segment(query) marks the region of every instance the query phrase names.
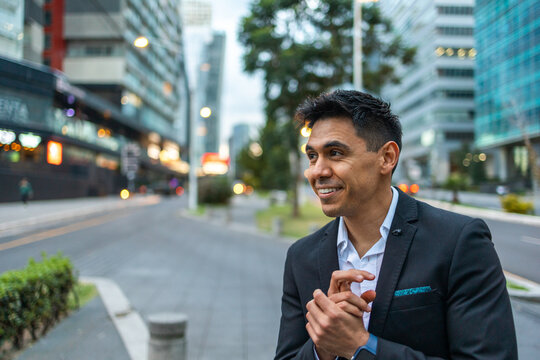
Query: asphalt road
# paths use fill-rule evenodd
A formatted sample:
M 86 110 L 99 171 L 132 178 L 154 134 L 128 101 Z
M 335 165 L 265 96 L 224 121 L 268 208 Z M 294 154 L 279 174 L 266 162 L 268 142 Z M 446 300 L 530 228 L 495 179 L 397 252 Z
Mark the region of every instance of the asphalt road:
M 188 334 L 188 359 L 234 358 L 239 359 L 271 359 L 275 349 L 280 311 L 281 281 L 284 258 L 289 242 L 200 220 L 182 217 L 179 212 L 185 207 L 185 199 L 162 200 L 159 204 L 138 208 L 132 208 L 113 213 L 97 215 L 91 218 L 54 226 L 49 230 L 1 238 L 0 245 L 9 241 L 36 241 L 32 243 L 0 251 L 0 271 L 24 267 L 29 257 L 39 258 L 42 251 L 52 254 L 61 251 L 71 258 L 82 276 L 101 276 L 113 279 L 118 283 L 135 308 L 145 318 L 154 312 L 173 311 L 186 313 L 189 317 Z M 538 266 L 535 245 L 519 241 L 507 224 L 490 223 L 496 247 L 504 264 L 524 264 L 524 270 Z M 540 351 L 537 334 L 540 328 L 540 306 L 514 301 L 513 306 L 518 336 L 520 359 L 536 359 Z M 253 210 L 245 208 L 233 215 L 240 222 L 252 216 Z M 103 338 L 86 339 L 85 347 L 98 349 Z M 524 254 L 517 254 L 516 241 L 532 247 Z M 521 270 L 507 269 L 519 274 Z

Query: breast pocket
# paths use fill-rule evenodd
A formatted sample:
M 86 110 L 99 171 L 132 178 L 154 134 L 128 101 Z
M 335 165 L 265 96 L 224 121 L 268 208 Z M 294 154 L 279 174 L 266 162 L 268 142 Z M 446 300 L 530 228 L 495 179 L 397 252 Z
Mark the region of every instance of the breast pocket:
M 436 290 L 432 290 L 429 292 L 421 293 L 399 296 L 394 296 L 391 303 L 390 310 L 391 311 L 411 309 L 423 307 L 443 302 L 440 294 Z

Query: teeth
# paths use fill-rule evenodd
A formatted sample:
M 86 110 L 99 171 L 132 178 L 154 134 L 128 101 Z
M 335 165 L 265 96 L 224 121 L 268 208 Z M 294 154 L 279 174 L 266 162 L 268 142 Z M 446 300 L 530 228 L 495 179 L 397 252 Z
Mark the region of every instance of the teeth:
M 325 189 L 318 189 L 319 193 L 326 194 L 336 191 L 337 191 L 337 188 L 327 188 Z

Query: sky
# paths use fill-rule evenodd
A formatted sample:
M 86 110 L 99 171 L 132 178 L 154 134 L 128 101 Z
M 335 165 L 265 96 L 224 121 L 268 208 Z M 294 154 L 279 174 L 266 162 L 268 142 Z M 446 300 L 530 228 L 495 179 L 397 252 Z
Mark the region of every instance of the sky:
M 242 60 L 243 48 L 236 38 L 240 24 L 241 18 L 249 13 L 250 0 L 211 0 L 212 6 L 212 26 L 214 30 L 226 31 L 226 43 L 222 98 L 221 141 L 225 144 L 232 133 L 232 127 L 238 123 L 248 123 L 258 130 L 264 122 L 262 96 L 263 92 L 262 77 L 258 75 L 248 75 L 242 71 Z

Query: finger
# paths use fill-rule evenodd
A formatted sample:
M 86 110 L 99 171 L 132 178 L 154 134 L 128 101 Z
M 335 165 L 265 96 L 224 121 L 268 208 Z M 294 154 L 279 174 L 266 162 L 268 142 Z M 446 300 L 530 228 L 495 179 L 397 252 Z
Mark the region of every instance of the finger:
M 361 282 L 365 279 L 372 280 L 376 277 L 374 275 L 366 271 L 353 269 L 348 270 L 343 270 L 333 271 L 331 279 L 328 294 L 331 295 L 340 292 L 340 284 L 343 282 L 349 282 L 349 284 L 353 282 Z
M 346 301 L 342 301 L 337 303 L 337 306 L 342 310 L 350 314 L 359 318 L 363 318 L 363 311 L 358 307 Z
M 376 292 L 373 290 L 369 290 L 361 294 L 361 298 L 365 300 L 368 303 L 370 303 L 374 301 L 376 296 Z
M 351 292 L 345 292 L 343 293 L 339 293 L 331 296 L 329 299 L 337 304 L 343 302 L 347 302 L 356 307 L 363 312 L 370 312 L 371 308 L 368 304 L 366 300 L 358 296 Z

